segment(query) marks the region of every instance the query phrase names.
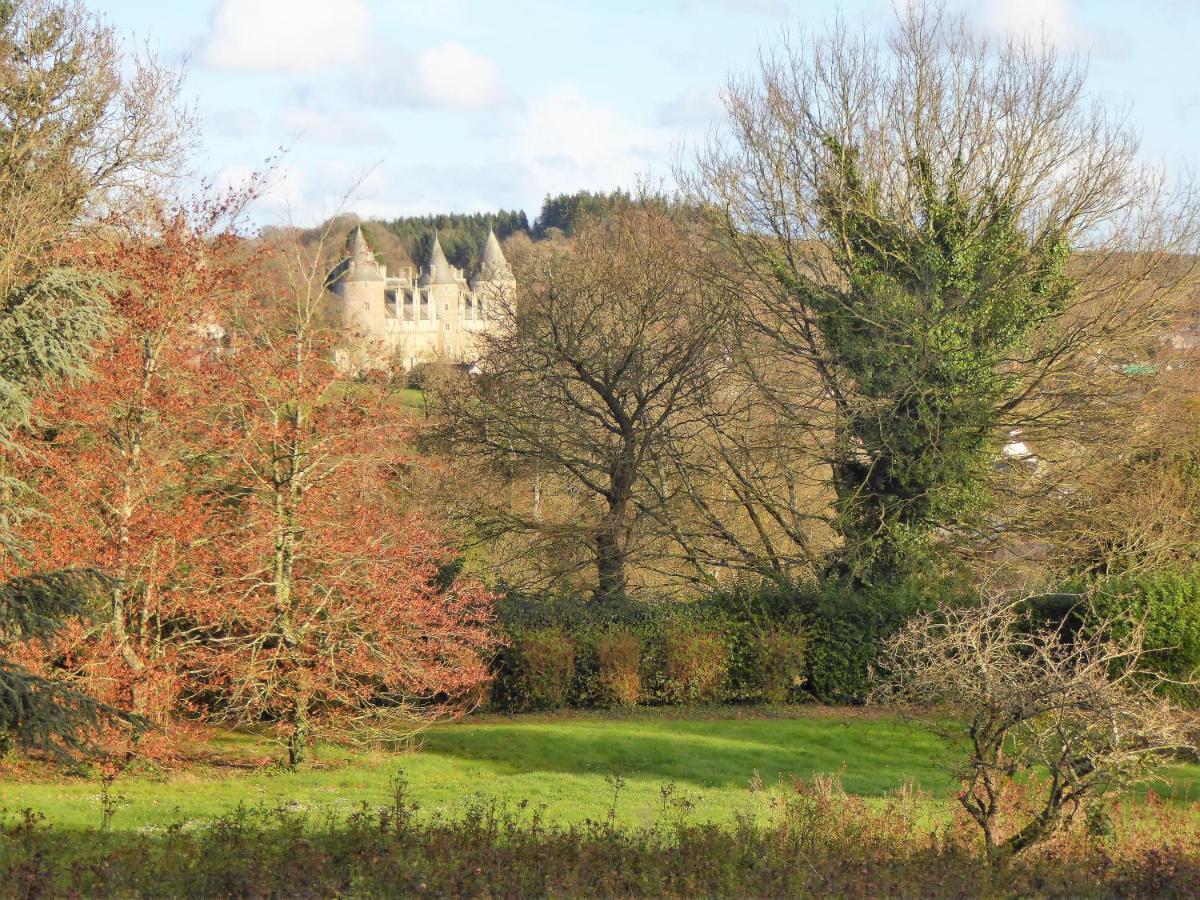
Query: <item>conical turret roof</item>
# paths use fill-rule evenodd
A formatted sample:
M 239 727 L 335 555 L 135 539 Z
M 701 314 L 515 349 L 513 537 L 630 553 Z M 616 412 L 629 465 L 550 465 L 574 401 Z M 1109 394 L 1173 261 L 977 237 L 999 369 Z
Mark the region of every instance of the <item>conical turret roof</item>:
M 457 282 L 454 270 L 447 259 L 441 246 L 439 238 L 435 232 L 434 244 L 431 251 L 428 266 L 421 279 L 423 284 L 452 284 Z
M 347 256 L 335 269 L 331 280 L 352 282 L 381 281 L 384 277 L 381 269 L 365 239 L 361 226 L 356 226 L 350 237 L 347 249 Z
M 489 233 L 481 255 L 479 269 L 475 281 L 501 281 L 513 279 L 513 274 L 493 230 L 489 228 Z

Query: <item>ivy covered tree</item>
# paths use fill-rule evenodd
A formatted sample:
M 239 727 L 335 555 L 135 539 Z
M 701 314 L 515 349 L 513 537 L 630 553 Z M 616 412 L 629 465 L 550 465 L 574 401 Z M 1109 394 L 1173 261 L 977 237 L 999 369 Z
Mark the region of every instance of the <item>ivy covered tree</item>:
M 829 368 L 855 391 L 843 395 L 844 410 L 836 433 L 833 472 L 838 528 L 846 541 L 840 565 L 870 575 L 901 572 L 922 562 L 926 544 L 939 524 L 961 522 L 975 513 L 985 501 L 984 480 L 996 456 L 995 433 L 1001 410 L 1020 388 L 1019 374 L 1003 364 L 1022 349 L 1030 332 L 1068 308 L 1073 284 L 1065 269 L 1070 249 L 1061 227 L 1032 236 L 1021 230 L 1015 202 L 993 190 L 969 191 L 966 164 L 957 158 L 941 173 L 921 154 L 910 161 L 914 212 L 912 222 L 901 224 L 884 205 L 879 185 L 865 180 L 858 153 L 830 139 L 836 165 L 817 202 L 818 215 L 833 239 L 829 256 L 846 277 L 835 285 L 794 277 L 780 258 L 776 270 L 789 292 L 810 306 L 824 339 Z
M 936 567 L 950 539 L 985 550 L 1006 528 L 1003 505 L 992 503 L 1002 447 L 1016 430 L 1065 474 L 1082 445 L 1110 439 L 1123 387 L 1120 363 L 1196 281 L 1196 208 L 1189 196 L 1139 161 L 1136 137 L 1088 94 L 1084 63 L 1044 46 L 992 44 L 936 3 L 907 5 L 885 43 L 837 25 L 764 58 L 758 78 L 732 81 L 726 94 L 730 130 L 702 152 L 688 183 L 692 202 L 709 216 L 716 237 L 710 274 L 742 304 L 735 351 L 780 439 L 774 450 L 815 448 L 820 464 L 797 470 L 829 496 L 826 524 L 834 536 L 827 571 L 860 583 L 877 583 Z M 754 466 L 730 463 L 730 481 L 753 483 Z M 1054 492 L 1058 483 L 1048 478 L 1022 489 Z M 771 513 L 770 496 L 753 504 Z

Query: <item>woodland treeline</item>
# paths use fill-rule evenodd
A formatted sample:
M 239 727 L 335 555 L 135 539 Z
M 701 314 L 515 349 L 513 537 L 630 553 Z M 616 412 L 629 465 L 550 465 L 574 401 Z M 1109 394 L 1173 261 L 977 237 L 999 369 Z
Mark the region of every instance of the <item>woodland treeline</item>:
M 318 733 L 376 739 L 482 703 L 504 664 L 529 682 L 527 607 L 552 624 L 569 604 L 641 673 L 638 645 L 613 634 L 668 610 L 716 605 L 738 621 L 755 653 L 809 654 L 806 677 L 818 698 L 859 700 L 876 649 L 911 617 L 950 596 L 969 606 L 986 586 L 1062 592 L 1125 579 L 1127 606 L 1200 652 L 1196 373 L 1183 339 L 1194 324 L 1200 224 L 1193 192 L 1142 161 L 1132 132 L 1091 100 L 1082 62 L 1044 49 L 990 46 L 942 13 L 904 16 L 885 46 L 841 28 L 787 45 L 727 91 L 728 131 L 683 168 L 671 198 L 618 192 L 548 198 L 532 230 L 523 212 L 402 219 L 364 229 L 381 254 L 420 259 L 434 226 L 451 260 L 469 270 L 490 226 L 504 239 L 519 288 L 494 304 L 474 377 L 453 366 L 428 366 L 422 412 L 409 407 L 399 372 L 338 369 L 339 328 L 328 276 L 344 258 L 349 218 L 247 234 L 241 224 L 264 181 L 227 194 L 192 194 L 175 177 L 196 133 L 180 100 L 180 75 L 152 57 L 130 57 L 100 18 L 59 0 L 0 3 L 0 226 L 0 462 L 1 468 L 0 735 L 23 748 L 71 757 L 101 739 L 145 753 L 166 752 L 181 730 L 209 722 L 274 728 L 297 765 Z M 703 670 L 724 639 L 691 627 L 663 637 Z M 667 648 L 663 694 L 696 699 Z M 1169 578 L 1170 590 L 1147 590 L 1143 578 Z M 581 645 L 560 632 L 561 660 Z

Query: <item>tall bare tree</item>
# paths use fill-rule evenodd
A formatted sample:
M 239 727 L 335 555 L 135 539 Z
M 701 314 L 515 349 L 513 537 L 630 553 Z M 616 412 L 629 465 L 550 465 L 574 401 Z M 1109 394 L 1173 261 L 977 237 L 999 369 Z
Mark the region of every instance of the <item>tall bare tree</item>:
M 492 306 L 500 327 L 483 339 L 480 376 L 446 381 L 435 393 L 434 408 L 440 413 L 435 432 L 451 451 L 495 467 L 512 466 L 536 479 L 535 497 L 489 505 L 476 520 L 497 533 L 530 533 L 559 544 L 581 547 L 596 572 L 595 595 L 610 600 L 627 592 L 631 562 L 642 560 L 650 542 L 664 540 L 674 518 L 666 513 L 682 496 L 671 462 L 672 448 L 694 442 L 704 426 L 704 407 L 727 364 L 721 343 L 725 322 L 725 301 L 713 285 L 693 276 L 693 242 L 668 211 L 651 204 L 627 206 L 611 216 L 585 222 L 570 242 L 553 242 L 545 254 L 533 253 L 519 275 L 519 294 Z

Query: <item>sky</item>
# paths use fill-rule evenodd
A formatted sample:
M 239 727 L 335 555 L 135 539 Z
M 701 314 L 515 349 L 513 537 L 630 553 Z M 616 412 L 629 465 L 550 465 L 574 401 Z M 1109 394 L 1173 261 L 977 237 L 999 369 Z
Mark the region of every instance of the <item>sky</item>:
M 777 44 L 784 29 L 822 28 L 836 17 L 883 32 L 893 20 L 892 0 L 232 0 L 87 0 L 121 32 L 172 62 L 185 62 L 189 72 L 186 93 L 201 115 L 203 145 L 195 170 L 217 184 L 238 183 L 279 155 L 270 189 L 253 214 L 259 220 L 312 224 L 340 211 L 385 218 L 428 213 L 523 208 L 534 218 L 545 194 L 613 188 L 669 178 L 673 161 L 681 159 L 721 120 L 720 89 L 730 76 L 751 73 L 759 50 Z M 1200 0 L 947 0 L 985 33 L 1041 35 L 1090 58 L 1093 91 L 1125 111 L 1141 135 L 1145 158 L 1179 170 L 1200 167 Z

